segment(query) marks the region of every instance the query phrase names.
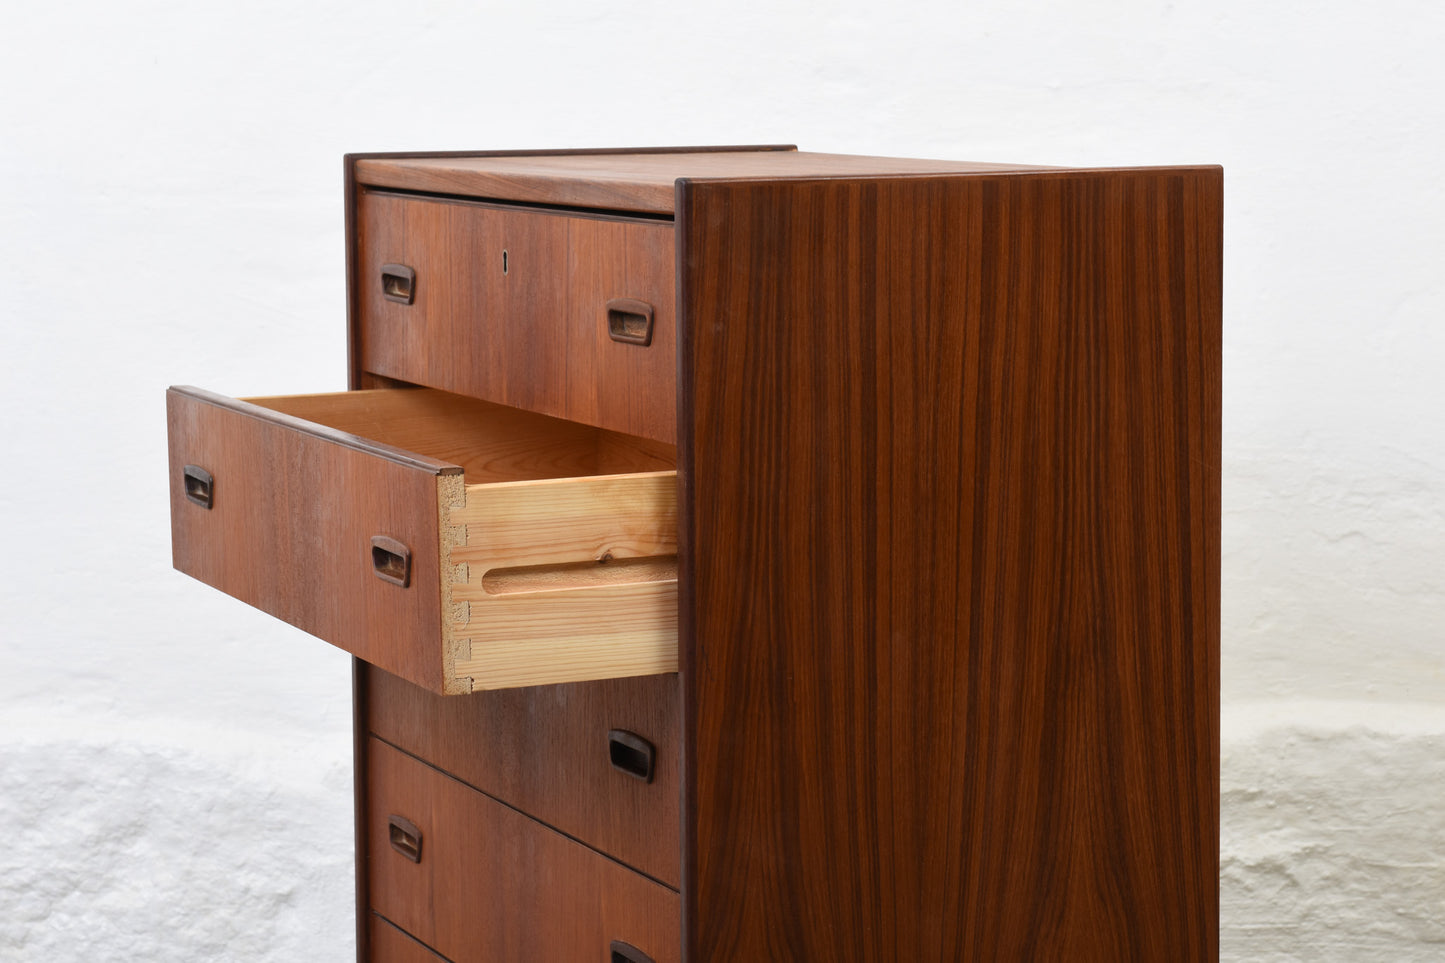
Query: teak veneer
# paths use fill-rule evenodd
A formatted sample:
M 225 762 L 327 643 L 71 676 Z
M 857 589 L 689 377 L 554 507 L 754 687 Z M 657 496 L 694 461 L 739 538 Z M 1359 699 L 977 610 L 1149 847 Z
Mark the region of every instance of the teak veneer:
M 181 570 L 415 682 L 444 693 L 676 672 L 676 476 L 674 470 L 652 470 L 671 463 L 667 447 L 428 389 L 234 400 L 197 389 L 174 388 L 169 392 L 174 558 Z M 214 489 L 201 504 L 185 488 L 186 468 L 204 464 Z
M 1210 963 L 1218 958 L 1218 757 L 1222 173 L 1217 166 L 1091 170 L 841 156 L 759 148 L 349 155 L 346 161 L 351 393 L 237 401 L 190 388 L 170 393 L 173 525 L 176 566 L 353 652 L 355 663 L 359 960 L 673 963 L 898 961 Z

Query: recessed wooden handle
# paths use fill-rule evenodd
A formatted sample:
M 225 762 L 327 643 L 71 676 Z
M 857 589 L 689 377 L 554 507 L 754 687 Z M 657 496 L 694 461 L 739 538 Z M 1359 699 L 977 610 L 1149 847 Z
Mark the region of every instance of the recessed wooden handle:
M 185 465 L 183 469 L 184 490 L 188 500 L 208 510 L 213 507 L 214 481 L 212 475 L 198 466 L 192 465 Z
M 625 730 L 615 729 L 608 732 L 609 758 L 612 766 L 617 770 L 647 783 L 652 781 L 654 771 L 655 753 L 654 746 L 647 740 L 635 733 Z
M 414 302 L 416 281 L 415 271 L 411 268 L 401 264 L 383 264 L 381 270 L 382 295 L 389 300 L 409 305 Z
M 611 299 L 606 305 L 609 337 L 614 341 L 648 347 L 652 341 L 654 313 L 653 306 L 643 301 L 632 299 Z
M 393 849 L 414 863 L 419 863 L 422 855 L 422 833 L 416 825 L 399 815 L 393 814 L 388 817 L 389 842 Z
M 630 944 L 619 940 L 613 940 L 610 945 L 610 963 L 654 963 L 653 959 L 649 956 Z
M 394 538 L 378 535 L 371 538 L 371 558 L 374 572 L 379 578 L 404 588 L 409 585 L 411 553 L 407 546 Z

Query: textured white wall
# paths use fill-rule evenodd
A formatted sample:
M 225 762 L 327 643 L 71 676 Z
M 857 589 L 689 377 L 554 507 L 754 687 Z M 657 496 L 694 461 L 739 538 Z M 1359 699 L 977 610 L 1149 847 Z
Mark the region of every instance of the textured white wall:
M 1068 164 L 1224 163 L 1227 177 L 1222 931 L 1225 960 L 1401 961 L 1445 959 L 1445 430 L 1442 154 L 1445 149 L 1445 8 L 1426 0 L 1004 3 L 620 3 L 92 2 L 6 6 L 0 35 L 0 426 L 5 469 L 0 478 L 0 960 L 345 960 L 351 955 L 348 667 L 344 656 L 169 570 L 162 388 L 181 381 L 240 395 L 344 387 L 341 161 L 345 150 L 792 142 L 809 149 Z

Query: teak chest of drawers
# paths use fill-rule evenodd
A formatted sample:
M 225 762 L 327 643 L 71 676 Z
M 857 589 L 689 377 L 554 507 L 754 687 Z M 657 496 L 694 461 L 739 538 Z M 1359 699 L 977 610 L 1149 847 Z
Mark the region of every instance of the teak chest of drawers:
M 359 958 L 380 961 L 976 961 L 1209 961 L 1217 958 L 1219 508 L 1222 171 L 1214 167 L 1083 170 L 809 154 L 782 147 L 613 151 L 350 155 L 346 161 L 351 392 L 238 401 L 187 387 L 168 394 L 175 566 L 349 651 L 355 660 Z

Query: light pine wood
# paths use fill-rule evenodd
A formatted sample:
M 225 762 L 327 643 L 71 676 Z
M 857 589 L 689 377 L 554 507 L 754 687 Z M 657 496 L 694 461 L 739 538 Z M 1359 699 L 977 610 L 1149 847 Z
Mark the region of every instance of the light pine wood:
M 464 506 L 452 512 L 448 524 L 465 530 L 465 540 L 450 553 L 453 569 L 465 566 L 465 580 L 450 586 L 450 598 L 462 621 L 448 627 L 456 677 L 469 677 L 473 690 L 675 672 L 677 667 L 677 489 L 676 472 L 664 472 L 468 486 Z M 627 566 L 622 580 L 596 573 L 621 560 L 658 558 L 670 558 L 671 564 Z M 520 570 L 510 586 L 499 586 L 510 570 Z
M 453 476 L 450 484 L 439 484 L 437 505 L 439 538 L 437 549 L 438 567 L 441 574 L 440 593 L 440 646 L 442 686 L 441 691 L 445 694 L 470 693 L 474 688 L 471 676 L 458 666 L 470 658 L 472 646 L 452 628 L 469 620 L 468 602 L 454 598 L 454 586 L 466 579 L 466 565 L 453 559 L 456 549 L 466 543 L 466 528 L 454 521 L 455 513 L 466 505 L 466 486 Z
M 615 559 L 677 554 L 677 500 L 675 471 L 656 472 L 477 485 L 468 486 L 465 507 L 454 512 L 451 524 L 468 526 L 466 546 L 455 551 L 455 560 L 467 564 L 475 580 L 492 569 L 587 561 L 602 563 Z
M 580 563 L 563 563 L 492 570 L 482 577 L 482 589 L 491 596 L 593 585 L 606 585 L 675 580 L 677 576 L 677 558 L 670 556 L 615 559 L 603 565 L 592 561 Z
M 490 597 L 483 616 L 473 602 L 471 621 L 461 629 L 470 644 L 469 658 L 458 655 L 454 665 L 457 677 L 469 679 L 472 690 L 628 677 L 677 671 L 677 581 L 576 588 L 562 592 L 541 592 Z
M 670 446 L 430 389 L 389 389 L 237 400 L 190 389 L 172 392 L 172 494 L 176 567 L 422 686 L 446 694 L 677 671 L 677 483 Z M 403 588 L 382 583 L 370 570 L 370 536 L 398 537 L 412 551 L 413 583 Z M 186 502 L 180 472 L 187 463 L 218 470 L 216 509 L 210 512 Z M 344 604 L 348 592 L 371 599 L 371 619 Z M 639 469 L 628 473 L 598 475 L 599 467 Z M 387 521 L 404 505 L 407 524 Z

